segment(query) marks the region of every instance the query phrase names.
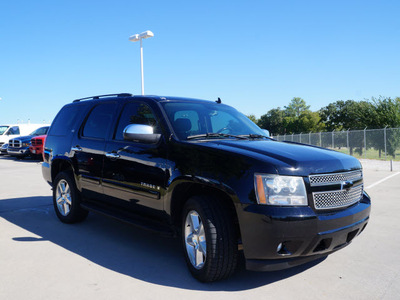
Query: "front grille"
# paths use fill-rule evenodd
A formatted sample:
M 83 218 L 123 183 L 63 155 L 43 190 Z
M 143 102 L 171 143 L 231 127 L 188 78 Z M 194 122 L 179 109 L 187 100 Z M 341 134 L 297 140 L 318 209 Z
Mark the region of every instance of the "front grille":
M 14 140 L 10 140 L 9 143 L 9 147 L 13 147 L 20 148 L 21 146 L 21 142 L 22 141 L 18 140 L 12 139 Z
M 31 141 L 31 145 L 33 146 L 37 146 L 42 145 L 42 140 L 40 139 L 32 139 Z
M 340 173 L 326 174 L 316 175 L 310 175 L 309 178 L 311 187 L 312 186 L 320 186 L 336 184 L 340 184 L 345 181 L 356 181 L 361 180 L 363 176 L 362 174 L 362 170 L 359 170 L 355 171 Z
M 315 207 L 317 209 L 334 209 L 349 206 L 361 200 L 363 193 L 363 184 L 356 186 L 352 187 L 349 189 L 339 190 L 320 192 L 314 192 L 313 195 Z

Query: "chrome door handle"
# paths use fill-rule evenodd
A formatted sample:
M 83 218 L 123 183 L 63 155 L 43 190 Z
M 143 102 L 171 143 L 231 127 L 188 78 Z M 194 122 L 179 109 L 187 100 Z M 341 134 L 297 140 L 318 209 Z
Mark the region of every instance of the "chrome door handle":
M 84 150 L 79 146 L 78 145 L 76 146 L 71 148 L 71 151 L 80 152 Z
M 120 155 L 114 152 L 109 152 L 105 154 L 106 157 L 112 159 L 116 159 L 120 158 Z

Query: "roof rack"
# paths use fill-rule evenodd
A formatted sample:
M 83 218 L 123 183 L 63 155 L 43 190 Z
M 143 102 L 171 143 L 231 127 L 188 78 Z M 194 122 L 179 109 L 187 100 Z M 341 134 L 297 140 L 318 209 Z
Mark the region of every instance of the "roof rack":
M 117 96 L 118 97 L 128 97 L 133 96 L 132 94 L 128 93 L 121 93 L 117 94 L 111 94 L 101 95 L 89 97 L 73 100 L 73 102 L 79 102 L 83 100 L 96 100 L 105 97 Z

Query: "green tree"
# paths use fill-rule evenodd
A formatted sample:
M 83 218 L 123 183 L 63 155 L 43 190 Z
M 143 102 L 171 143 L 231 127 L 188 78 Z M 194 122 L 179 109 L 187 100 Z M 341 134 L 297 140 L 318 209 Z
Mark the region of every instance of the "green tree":
M 308 110 L 303 112 L 302 112 L 296 122 L 297 123 L 297 127 L 300 132 L 317 132 L 322 131 L 326 128 L 324 124 L 320 122 L 321 118 L 318 112 L 313 112 Z
M 373 112 L 371 113 L 371 117 L 368 124 L 370 128 L 383 128 L 387 127 L 392 128 L 400 127 L 400 98 L 393 99 L 389 98 L 380 97 L 371 99 L 371 104 L 373 108 Z M 388 154 L 395 157 L 395 151 L 399 148 L 400 144 L 400 134 L 399 130 L 387 130 L 386 135 L 386 149 Z M 372 132 L 368 141 L 368 146 L 373 148 L 379 151 L 379 157 L 381 157 L 382 153 L 385 149 L 385 145 L 382 139 L 382 132 Z
M 321 118 L 321 122 L 324 123 L 327 131 L 339 130 L 345 130 L 349 129 L 354 130 L 359 129 L 363 129 L 368 126 L 369 120 L 373 119 L 374 113 L 372 105 L 367 101 L 363 101 L 357 102 L 353 100 L 346 100 L 348 101 L 339 100 L 321 109 L 319 112 Z
M 280 107 L 270 110 L 259 119 L 258 124 L 261 128 L 268 129 L 271 133 L 275 135 L 279 134 L 280 135 L 304 132 L 304 133 L 321 131 L 325 128 L 324 124 L 320 122 L 320 118 L 319 113 L 310 111 L 310 108 L 302 98 L 296 97 L 291 100 L 288 106 L 285 106 L 283 111 Z
M 285 115 L 283 109 L 282 111 L 280 107 L 270 110 L 265 114 L 261 116 L 257 123 L 259 127 L 269 130 L 271 134 L 286 134 L 285 129 L 286 131 L 284 120 Z
M 284 107 L 286 116 L 290 117 L 299 118 L 302 113 L 306 111 L 309 111 L 310 106 L 307 106 L 305 101 L 302 98 L 298 97 L 294 97 L 291 101 L 289 105 Z
M 258 123 L 258 119 L 254 116 L 256 115 L 250 114 L 252 115 L 247 115 L 247 119 L 248 118 L 256 124 Z
M 371 120 L 370 126 L 376 128 L 383 128 L 386 126 L 394 128 L 400 126 L 400 98 L 398 97 L 394 99 L 388 98 L 381 97 L 377 98 L 372 98 L 371 101 L 375 111 L 373 120 Z

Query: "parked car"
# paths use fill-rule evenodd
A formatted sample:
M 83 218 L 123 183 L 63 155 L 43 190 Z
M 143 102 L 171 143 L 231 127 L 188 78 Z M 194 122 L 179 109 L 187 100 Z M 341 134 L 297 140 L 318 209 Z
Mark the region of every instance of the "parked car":
M 63 107 L 54 120 L 46 140 L 42 168 L 44 178 L 53 187 L 53 202 L 56 215 L 63 223 L 72 223 L 84 220 L 90 210 L 145 228 L 174 236 L 180 236 L 188 268 L 194 277 L 203 282 L 216 281 L 232 275 L 236 268 L 239 254 L 243 253 L 247 269 L 265 271 L 288 268 L 326 256 L 346 246 L 363 231 L 369 220 L 371 202 L 363 187 L 363 174 L 360 162 L 349 155 L 313 146 L 290 142 L 278 142 L 268 137 L 264 131 L 232 107 L 217 102 L 173 97 L 135 96 L 128 94 L 118 94 L 79 99 Z
M 12 124 L 0 125 L 0 148 L 3 144 L 7 143 L 10 139 L 30 134 L 33 131 L 37 129 L 46 125 L 47 124 L 32 124 L 28 123 L 30 124 Z
M 11 139 L 10 139 L 8 144 L 7 153 L 11 156 L 22 158 L 31 155 L 30 149 L 31 143 L 31 139 L 35 136 L 46 135 L 49 128 L 49 126 L 44 126 L 37 129 L 27 136 L 21 136 L 17 138 Z
M 4 144 L 0 146 L 0 155 L 6 155 L 7 153 L 8 143 L 4 143 Z
M 41 136 L 36 136 L 31 139 L 30 144 L 29 150 L 31 154 L 32 155 L 38 157 L 42 157 L 43 153 L 44 146 L 45 140 L 47 135 L 39 135 Z

